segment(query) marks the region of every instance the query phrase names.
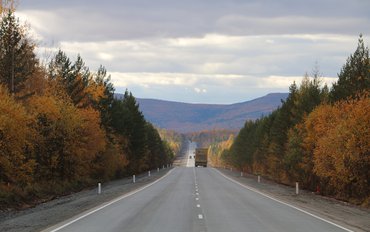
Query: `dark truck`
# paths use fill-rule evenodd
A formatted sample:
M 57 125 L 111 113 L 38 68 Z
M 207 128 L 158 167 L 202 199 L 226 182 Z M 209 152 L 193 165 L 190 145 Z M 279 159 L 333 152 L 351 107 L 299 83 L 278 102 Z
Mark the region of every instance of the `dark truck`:
M 195 153 L 195 167 L 200 166 L 208 167 L 207 166 L 208 149 L 209 148 L 196 148 Z

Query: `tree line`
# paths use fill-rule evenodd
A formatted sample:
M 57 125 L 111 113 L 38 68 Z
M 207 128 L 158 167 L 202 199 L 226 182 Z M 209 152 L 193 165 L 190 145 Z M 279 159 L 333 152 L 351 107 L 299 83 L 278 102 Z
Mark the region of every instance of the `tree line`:
M 338 80 L 333 85 L 331 89 L 321 83 L 321 74 L 316 68 L 310 77 L 307 73 L 299 87 L 294 83 L 289 87 L 289 95 L 279 108 L 270 114 L 255 121 L 247 121 L 230 147 L 222 152 L 222 160 L 238 169 L 265 176 L 276 181 L 287 184 L 292 184 L 297 181 L 306 189 L 358 204 L 370 205 L 370 94 L 370 68 L 369 49 L 365 45 L 361 34 L 357 48 L 353 54 L 349 56 L 338 75 Z
M 88 68 L 80 55 L 73 61 L 62 50 L 58 51 L 46 65 L 41 64 L 35 53 L 36 46 L 24 25 L 15 17 L 13 9 L 1 6 L 0 37 L 0 205 L 5 206 L 16 203 L 46 198 L 54 195 L 67 193 L 100 181 L 113 179 L 156 168 L 169 163 L 173 159 L 174 154 L 169 144 L 162 140 L 156 128 L 145 119 L 134 96 L 127 89 L 122 100 L 114 99 L 114 88 L 106 69 L 101 65 L 95 73 Z

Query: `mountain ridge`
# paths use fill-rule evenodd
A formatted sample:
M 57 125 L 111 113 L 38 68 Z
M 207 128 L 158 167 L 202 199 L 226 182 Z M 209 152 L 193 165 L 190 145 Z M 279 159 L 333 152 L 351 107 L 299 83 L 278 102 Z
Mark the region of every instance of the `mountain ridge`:
M 230 104 L 214 104 L 188 103 L 154 99 L 137 98 L 137 102 L 146 119 L 158 127 L 184 133 L 204 130 L 221 129 L 240 129 L 247 120 L 254 120 L 259 118 L 264 115 L 270 114 L 274 110 L 281 105 L 281 100 L 285 100 L 289 93 L 271 93 L 264 96 L 248 101 Z M 116 98 L 120 99 L 124 96 L 121 94 L 116 94 Z

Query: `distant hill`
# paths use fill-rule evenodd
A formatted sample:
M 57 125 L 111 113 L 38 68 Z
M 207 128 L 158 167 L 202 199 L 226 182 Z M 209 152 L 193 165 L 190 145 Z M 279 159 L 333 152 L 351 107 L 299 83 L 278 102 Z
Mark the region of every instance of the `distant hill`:
M 255 120 L 263 115 L 267 115 L 281 105 L 281 100 L 287 97 L 289 93 L 272 93 L 265 96 L 249 101 L 229 105 L 213 104 L 193 104 L 167 101 L 150 99 L 137 99 L 140 107 L 146 119 L 155 125 L 161 128 L 173 130 L 184 133 L 204 130 L 217 129 L 240 129 L 244 124 L 246 120 Z M 116 94 L 116 98 L 121 98 L 122 94 Z

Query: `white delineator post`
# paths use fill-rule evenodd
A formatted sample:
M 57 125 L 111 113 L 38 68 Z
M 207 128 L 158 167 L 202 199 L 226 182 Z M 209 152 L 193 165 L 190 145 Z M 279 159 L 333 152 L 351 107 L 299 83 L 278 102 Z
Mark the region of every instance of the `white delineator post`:
M 243 176 L 243 172 L 242 171 L 240 175 L 241 175 L 242 178 Z
M 260 183 L 260 175 L 258 175 L 258 183 Z
M 296 182 L 296 193 L 298 196 L 299 192 L 299 184 L 300 183 Z
M 148 175 L 150 178 L 151 175 L 150 171 L 148 171 Z
M 137 182 L 136 181 L 135 175 L 133 175 L 133 183 Z
M 157 168 L 157 172 L 159 172 L 159 168 Z
M 98 194 L 101 194 L 101 183 L 98 183 Z

